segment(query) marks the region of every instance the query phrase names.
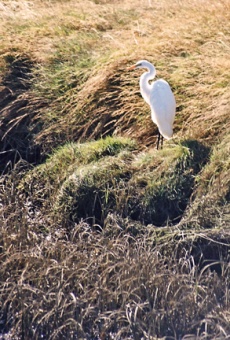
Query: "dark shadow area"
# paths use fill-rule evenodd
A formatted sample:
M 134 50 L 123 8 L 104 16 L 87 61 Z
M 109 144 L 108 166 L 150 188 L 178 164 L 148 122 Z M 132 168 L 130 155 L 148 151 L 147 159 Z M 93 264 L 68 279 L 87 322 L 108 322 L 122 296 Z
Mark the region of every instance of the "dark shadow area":
M 40 147 L 33 142 L 33 137 L 38 127 L 33 121 L 33 119 L 40 107 L 44 106 L 44 102 L 33 96 L 30 92 L 33 63 L 28 56 L 9 55 L 5 57 L 8 70 L 2 80 L 2 85 L 0 88 L 0 171 L 5 173 L 12 169 L 17 162 L 21 159 L 25 160 L 31 163 L 35 163 L 39 162 L 40 156 Z
M 123 218 L 127 218 L 145 225 L 151 224 L 156 226 L 175 225 L 180 221 L 191 199 L 195 185 L 195 177 L 202 169 L 207 162 L 209 158 L 210 149 L 197 141 L 188 140 L 182 143 L 189 149 L 188 156 L 178 160 L 171 173 L 166 175 L 166 179 L 161 181 L 161 184 L 155 185 L 154 178 L 152 178 L 152 184 L 143 183 L 139 183 L 134 186 L 132 178 L 132 173 L 118 174 L 117 178 L 111 179 L 109 173 L 105 171 L 97 184 L 91 184 L 90 180 L 84 180 L 84 182 L 73 185 L 68 188 L 63 199 L 64 211 L 68 221 L 78 223 L 82 220 L 86 220 L 90 225 L 99 224 L 102 228 L 109 213 L 115 213 Z
M 216 239 L 210 239 L 200 238 L 196 240 L 192 246 L 191 256 L 192 255 L 195 263 L 199 268 L 201 270 L 206 268 L 207 270 L 214 271 L 219 275 L 223 274 L 223 271 L 226 270 L 230 259 L 229 253 L 230 247 L 230 239 L 223 239 L 221 236 Z
M 181 219 L 185 210 L 189 204 L 195 185 L 195 176 L 198 174 L 208 161 L 210 152 L 210 148 L 198 141 L 194 140 L 187 140 L 180 143 L 189 149 L 190 155 L 187 159 L 178 163 L 175 169 L 175 173 L 166 181 L 164 185 L 156 190 L 153 186 L 153 189 L 148 189 L 146 197 L 147 204 L 143 205 L 142 202 L 135 202 L 131 200 L 130 205 L 132 208 L 130 217 L 141 222 L 146 225 L 149 224 L 153 224 L 157 226 L 163 226 L 167 224 L 174 225 L 178 223 Z M 132 207 L 132 202 L 135 205 Z

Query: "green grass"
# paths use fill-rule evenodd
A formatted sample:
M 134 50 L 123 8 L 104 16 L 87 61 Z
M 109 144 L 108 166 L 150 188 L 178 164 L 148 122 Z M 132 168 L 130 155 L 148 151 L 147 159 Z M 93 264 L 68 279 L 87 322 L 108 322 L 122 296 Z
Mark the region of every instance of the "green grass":
M 129 217 L 144 224 L 164 225 L 168 223 L 173 224 L 179 221 L 189 202 L 194 186 L 196 175 L 207 161 L 208 155 L 208 149 L 194 141 L 189 141 L 184 145 L 173 145 L 160 151 L 142 153 L 134 159 L 132 155 L 132 149 L 123 151 L 119 148 L 119 153 L 114 153 L 111 149 L 112 145 L 106 149 L 106 153 L 103 152 L 99 158 L 86 161 L 89 155 L 88 150 L 78 158 L 69 169 L 72 169 L 65 175 L 66 179 L 61 186 L 59 185 L 56 210 L 58 215 L 62 216 L 66 222 L 78 222 L 85 219 L 89 222 L 93 216 L 93 222 L 102 226 L 110 213 L 115 212 L 123 217 Z M 62 155 L 57 153 L 51 159 L 52 169 L 55 169 L 54 164 L 63 164 Z M 90 148 L 95 146 L 97 142 L 88 144 Z M 82 144 L 84 152 L 86 144 Z M 107 138 L 108 142 L 114 141 Z M 59 176 L 55 175 L 56 181 Z
M 71 143 L 59 148 L 47 159 L 45 163 L 36 167 L 28 173 L 19 185 L 20 190 L 27 194 L 31 194 L 35 196 L 37 201 L 39 196 L 41 202 L 48 195 L 53 196 L 53 200 L 56 200 L 56 194 L 65 180 L 74 173 L 78 168 L 80 172 L 89 164 L 89 168 L 93 167 L 92 163 L 97 164 L 101 158 L 115 156 L 123 150 L 135 150 L 135 144 L 133 141 L 126 138 L 107 137 L 107 138 L 82 144 L 78 143 Z
M 210 228 L 210 227 L 219 228 L 229 228 L 229 196 L 230 190 L 229 173 L 230 169 L 229 158 L 229 135 L 227 135 L 212 151 L 209 162 L 207 164 L 196 178 L 196 188 L 194 191 L 194 195 L 195 199 L 189 213 L 190 225 L 197 225 Z

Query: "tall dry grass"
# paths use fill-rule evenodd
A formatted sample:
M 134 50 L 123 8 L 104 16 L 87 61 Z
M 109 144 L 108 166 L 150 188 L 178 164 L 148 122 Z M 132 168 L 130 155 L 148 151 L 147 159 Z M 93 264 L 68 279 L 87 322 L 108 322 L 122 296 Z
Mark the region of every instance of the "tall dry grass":
M 153 225 L 147 228 L 139 227 L 129 220 L 125 221 L 114 215 L 109 215 L 103 231 L 94 230 L 83 221 L 68 231 L 61 225 L 53 224 L 48 216 L 37 216 L 33 218 L 28 206 L 16 196 L 14 185 L 8 182 L 4 187 L 5 197 L 3 211 L 6 215 L 1 226 L 1 331 L 5 333 L 10 332 L 10 338 L 59 339 L 132 339 L 165 337 L 177 339 L 189 334 L 194 334 L 198 339 L 209 338 L 226 338 L 229 333 L 229 280 L 228 249 L 229 235 L 227 231 L 221 235 L 214 231 L 208 233 L 168 229 L 158 232 Z
M 1 38 L 0 61 L 0 170 L 0 338 L 17 339 L 85 339 L 89 340 L 122 339 L 228 339 L 230 334 L 229 269 L 230 220 L 229 205 L 229 97 L 230 2 L 226 0 L 155 1 L 151 0 L 117 1 L 102 0 L 88 1 L 23 1 L 0 1 L 0 31 Z M 128 73 L 127 66 L 144 57 L 155 64 L 158 76 L 169 81 L 177 100 L 177 111 L 174 129 L 174 138 L 158 154 L 154 149 L 156 128 L 151 121 L 149 110 L 140 97 L 138 83 L 140 72 Z M 156 227 L 161 212 L 164 217 Z M 113 136 L 129 137 L 124 139 Z

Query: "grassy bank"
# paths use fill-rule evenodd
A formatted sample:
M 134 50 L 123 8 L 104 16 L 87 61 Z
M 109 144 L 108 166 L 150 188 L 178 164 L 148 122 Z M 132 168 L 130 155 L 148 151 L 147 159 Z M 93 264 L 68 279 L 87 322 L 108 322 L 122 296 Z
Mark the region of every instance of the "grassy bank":
M 230 46 L 230 6 L 227 0 L 216 1 L 194 0 L 188 2 L 154 1 L 43 1 L 1 1 L 0 6 L 1 21 L 0 26 L 1 47 L 0 52 L 0 184 L 0 333 L 7 339 L 160 339 L 227 339 L 230 333 L 229 268 L 230 224 L 230 122 L 229 52 Z M 126 68 L 140 59 L 147 59 L 156 65 L 157 77 L 166 79 L 170 84 L 176 97 L 177 107 L 173 139 L 165 142 L 163 150 L 155 149 L 157 129 L 151 120 L 149 108 L 140 96 L 138 83 L 141 71 L 129 72 Z

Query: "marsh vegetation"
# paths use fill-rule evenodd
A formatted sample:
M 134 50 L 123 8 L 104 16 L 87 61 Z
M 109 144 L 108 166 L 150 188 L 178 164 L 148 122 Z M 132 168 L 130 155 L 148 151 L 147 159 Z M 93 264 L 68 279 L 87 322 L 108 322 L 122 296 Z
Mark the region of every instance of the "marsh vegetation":
M 156 339 L 227 339 L 230 335 L 230 284 L 229 280 L 230 214 L 230 75 L 230 5 L 228 0 L 154 1 L 140 0 L 28 1 L 0 1 L 0 35 L 1 39 L 0 60 L 0 265 L 0 338 L 13 339 L 83 339 L 91 340 Z M 155 150 L 157 129 L 151 121 L 149 109 L 140 96 L 138 83 L 140 72 L 128 73 L 127 67 L 140 59 L 148 59 L 156 66 L 157 76 L 167 79 L 176 97 L 177 107 L 173 139 L 165 142 L 163 149 Z

